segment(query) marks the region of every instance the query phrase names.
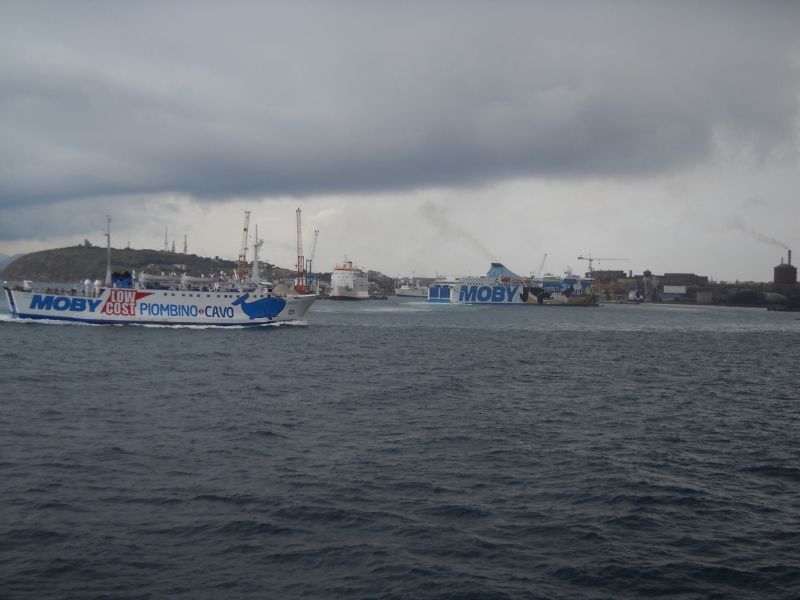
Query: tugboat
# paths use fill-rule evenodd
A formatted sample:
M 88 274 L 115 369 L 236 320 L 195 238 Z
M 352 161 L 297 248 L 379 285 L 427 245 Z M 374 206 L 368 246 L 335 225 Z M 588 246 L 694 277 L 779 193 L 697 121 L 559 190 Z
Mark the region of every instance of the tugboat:
M 288 294 L 282 295 L 274 293 L 272 283 L 260 280 L 258 252 L 263 243 L 256 235 L 252 273 L 250 277 L 227 276 L 223 273 L 210 277 L 190 277 L 185 274 L 155 275 L 131 272 L 121 275 L 111 273 L 110 217 L 106 234 L 108 238 L 108 261 L 105 281 L 85 279 L 81 289 L 36 289 L 31 282 L 4 288 L 14 317 L 22 319 L 70 321 L 82 323 L 103 324 L 211 325 L 218 326 L 250 326 L 300 319 L 317 298 L 313 295 Z

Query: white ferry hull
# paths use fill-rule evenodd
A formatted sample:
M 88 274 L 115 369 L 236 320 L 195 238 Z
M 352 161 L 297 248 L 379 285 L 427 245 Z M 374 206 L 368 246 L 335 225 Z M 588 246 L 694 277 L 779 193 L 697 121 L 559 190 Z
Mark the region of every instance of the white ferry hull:
M 296 295 L 281 297 L 263 293 L 175 291 L 105 288 L 96 295 L 65 295 L 5 288 L 12 315 L 22 319 L 68 321 L 96 324 L 212 325 L 217 326 L 251 326 L 300 319 L 317 298 L 313 295 Z
M 428 289 L 428 302 L 451 304 L 522 305 L 573 306 L 594 306 L 598 303 L 592 280 L 578 278 L 569 272 L 562 278 L 546 275 L 543 279 L 523 278 L 509 271 L 500 263 L 492 263 L 492 267 L 486 276 L 454 277 L 439 277 Z
M 405 289 L 395 288 L 395 293 L 397 297 L 418 298 L 427 298 L 428 294 L 427 289 Z
M 493 284 L 475 285 L 463 284 L 443 286 L 432 286 L 428 302 L 455 304 L 527 305 L 596 306 L 596 296 L 593 291 L 590 283 L 581 282 L 567 286 L 527 286 L 519 284 Z
M 346 293 L 332 293 L 330 296 L 330 300 L 349 301 L 368 300 L 370 295 L 346 295 Z

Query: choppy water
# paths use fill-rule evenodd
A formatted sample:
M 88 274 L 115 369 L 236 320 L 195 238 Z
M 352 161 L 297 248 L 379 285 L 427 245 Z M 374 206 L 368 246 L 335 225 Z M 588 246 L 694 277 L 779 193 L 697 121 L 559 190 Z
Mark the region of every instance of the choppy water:
M 28 324 L 0 320 L 0 591 L 3 598 L 627 598 L 658 596 L 682 598 L 792 598 L 800 596 L 800 430 L 799 405 L 800 314 L 712 307 L 608 306 L 595 309 L 448 307 L 393 300 L 385 302 L 347 303 L 317 302 L 301 325 L 241 330 Z

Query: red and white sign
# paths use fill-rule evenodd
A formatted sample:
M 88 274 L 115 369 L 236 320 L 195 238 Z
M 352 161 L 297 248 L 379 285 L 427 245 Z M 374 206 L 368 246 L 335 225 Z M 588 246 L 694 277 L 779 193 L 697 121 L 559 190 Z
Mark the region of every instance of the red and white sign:
M 139 299 L 149 296 L 152 293 L 138 292 L 134 290 L 120 289 L 112 289 L 108 298 L 101 312 L 105 314 L 116 316 L 136 316 L 136 311 L 137 303 Z

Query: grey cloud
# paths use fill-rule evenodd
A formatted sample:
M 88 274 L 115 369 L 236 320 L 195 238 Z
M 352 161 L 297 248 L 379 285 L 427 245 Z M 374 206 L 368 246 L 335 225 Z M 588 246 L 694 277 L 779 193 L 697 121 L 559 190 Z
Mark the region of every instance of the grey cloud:
M 426 186 L 480 185 L 508 177 L 639 177 L 681 170 L 708 159 L 719 128 L 750 145 L 759 160 L 768 160 L 776 148 L 792 147 L 798 88 L 796 32 L 800 23 L 798 5 L 593 3 L 505 3 L 224 3 L 50 4 L 4 3 L 0 9 L 0 128 L 0 208 L 99 196 L 176 192 L 207 199 L 410 189 Z

